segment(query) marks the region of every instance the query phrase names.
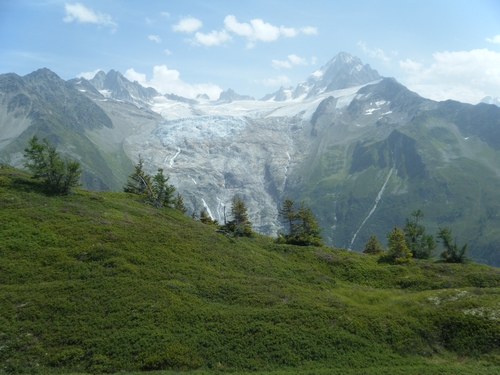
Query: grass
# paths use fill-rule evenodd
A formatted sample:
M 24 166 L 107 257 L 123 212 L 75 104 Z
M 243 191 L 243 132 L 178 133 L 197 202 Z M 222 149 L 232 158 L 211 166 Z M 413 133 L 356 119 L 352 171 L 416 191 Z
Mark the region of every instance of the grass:
M 378 262 L 376 258 L 340 249 L 276 245 L 271 238 L 259 235 L 249 238 L 230 239 L 170 208 L 157 210 L 124 193 L 77 190 L 73 195 L 51 198 L 36 191 L 38 186 L 23 172 L 5 166 L 0 171 L 0 373 L 78 374 L 119 372 L 133 374 L 218 373 L 293 374 L 459 374 L 500 373 L 500 269 L 478 264 L 446 264 L 433 261 L 422 261 L 406 265 L 391 265 Z

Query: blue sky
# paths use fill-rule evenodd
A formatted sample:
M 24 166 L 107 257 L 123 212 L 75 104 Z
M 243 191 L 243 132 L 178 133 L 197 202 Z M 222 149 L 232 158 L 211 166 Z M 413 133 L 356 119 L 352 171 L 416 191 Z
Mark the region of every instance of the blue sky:
M 11 72 L 24 75 L 43 67 L 49 68 L 66 80 L 81 75 L 89 77 L 97 70 L 118 70 L 129 78 L 157 88 L 160 92 L 192 97 L 204 92 L 216 100 L 220 92 L 228 88 L 259 98 L 284 86 L 295 86 L 341 51 L 355 55 L 385 76 L 393 77 L 420 95 L 437 100 L 453 99 L 475 104 L 487 95 L 500 97 L 500 0 L 463 1 L 459 0 L 340 1 L 250 0 L 245 1 L 195 0 L 172 1 L 102 0 L 63 1 L 55 0 L 1 0 L 0 5 L 0 74 Z

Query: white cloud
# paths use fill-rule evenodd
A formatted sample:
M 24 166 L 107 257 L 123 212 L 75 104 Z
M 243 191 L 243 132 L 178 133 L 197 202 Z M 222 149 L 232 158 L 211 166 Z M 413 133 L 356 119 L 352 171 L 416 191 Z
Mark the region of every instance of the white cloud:
M 158 35 L 149 35 L 148 38 L 149 40 L 154 41 L 157 43 L 161 43 L 162 40 L 161 39 Z
M 172 55 L 172 53 L 169 49 L 165 49 L 163 52 L 167 55 Z
M 177 24 L 172 26 L 173 31 L 181 32 L 192 33 L 196 31 L 202 27 L 203 23 L 199 20 L 195 18 L 191 17 L 187 17 L 180 20 Z
M 105 26 L 109 26 L 116 27 L 117 25 L 112 19 L 110 15 L 105 14 L 98 12 L 97 13 L 92 10 L 87 8 L 83 5 L 79 3 L 70 4 L 65 2 L 65 9 L 66 15 L 62 20 L 67 23 L 75 21 L 79 23 L 91 23 L 100 24 Z
M 273 59 L 271 62 L 273 67 L 276 68 L 291 68 L 292 66 L 291 62 L 287 60 L 277 60 Z
M 192 84 L 184 82 L 180 78 L 180 73 L 176 70 L 172 69 L 168 69 L 166 65 L 162 65 L 153 67 L 153 77 L 148 81 L 145 74 L 137 72 L 133 69 L 128 69 L 124 75 L 129 80 L 138 82 L 145 87 L 153 87 L 162 94 L 173 93 L 177 95 L 189 98 L 196 98 L 197 95 L 206 93 L 210 98 L 218 98 L 220 94 L 223 90 L 217 85 L 210 83 Z
M 251 26 L 253 30 L 253 34 L 251 37 L 252 39 L 261 41 L 268 42 L 274 41 L 278 39 L 281 33 L 280 28 L 267 23 L 260 19 L 255 19 L 250 21 Z
M 306 59 L 298 56 L 294 54 L 287 55 L 288 59 L 289 60 L 272 60 L 272 66 L 275 68 L 292 68 L 293 65 L 306 65 L 308 64 Z
M 400 62 L 400 67 L 404 69 L 407 75 L 404 82 L 410 89 L 425 97 L 436 100 L 442 100 L 451 99 L 476 104 L 485 96 L 500 96 L 500 53 L 484 49 L 478 49 L 470 51 L 446 52 L 433 53 L 433 61 L 428 67 L 408 59 Z
M 265 86 L 281 86 L 289 84 L 291 81 L 288 77 L 284 75 L 281 75 L 275 78 L 264 79 L 262 82 Z
M 215 31 L 216 30 L 207 33 L 196 32 L 195 37 L 194 44 L 201 44 L 205 46 L 217 46 L 231 40 L 231 36 L 224 30 L 220 31 Z
M 403 61 L 399 61 L 399 65 L 406 73 L 411 74 L 415 74 L 419 72 L 422 68 L 423 66 L 421 63 L 415 62 L 409 59 L 407 59 Z
M 301 32 L 308 35 L 312 35 L 317 33 L 317 29 L 309 26 L 299 29 L 282 26 L 279 27 L 265 22 L 261 19 L 254 19 L 250 21 L 250 23 L 239 23 L 234 15 L 227 15 L 224 20 L 224 24 L 227 30 L 237 35 L 246 37 L 248 41 L 246 46 L 251 49 L 257 41 L 270 42 L 278 40 L 280 36 L 287 37 L 295 37 Z
M 82 72 L 75 77 L 80 78 L 84 78 L 88 80 L 94 78 L 97 73 L 103 69 L 96 69 L 96 70 L 89 72 Z
M 161 12 L 161 15 L 166 17 L 169 18 L 170 17 L 170 13 L 168 12 Z
M 293 63 L 291 64 L 298 65 L 307 65 L 307 60 L 304 58 L 302 58 L 294 54 L 290 54 L 292 55 L 288 55 L 288 59 Z
M 492 43 L 499 44 L 500 44 L 500 35 L 496 35 L 495 37 L 491 38 L 486 38 L 487 41 Z
M 369 57 L 378 59 L 385 62 L 389 62 L 391 59 L 379 48 L 372 49 L 368 48 L 365 42 L 361 41 L 360 40 L 357 44 L 365 54 L 367 54 Z
M 145 20 L 147 24 L 153 24 L 155 21 L 151 19 L 146 17 Z
M 313 56 L 312 58 L 311 56 L 311 64 L 314 65 L 317 63 L 317 57 Z
M 232 15 L 227 15 L 224 20 L 224 23 L 227 29 L 238 35 L 249 37 L 251 37 L 254 33 L 254 31 L 251 25 L 246 23 L 241 23 L 237 22 L 236 17 Z
M 303 27 L 299 30 L 304 34 L 309 35 L 317 35 L 318 32 L 316 27 L 306 26 L 307 27 Z
M 293 28 L 289 28 L 282 26 L 281 25 L 279 29 L 281 34 L 282 35 L 286 37 L 295 37 L 298 33 L 298 31 L 297 30 Z

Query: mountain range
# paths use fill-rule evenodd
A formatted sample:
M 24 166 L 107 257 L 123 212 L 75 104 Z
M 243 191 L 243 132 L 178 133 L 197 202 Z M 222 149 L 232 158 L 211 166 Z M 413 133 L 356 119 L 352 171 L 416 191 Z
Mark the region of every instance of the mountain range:
M 64 81 L 48 69 L 42 69 L 22 77 L 12 73 L 0 75 L 0 162 L 22 167 L 22 153 L 30 137 L 35 133 L 56 145 L 61 152 L 80 161 L 84 169 L 83 182 L 86 188 L 120 190 L 139 157 L 143 159 L 148 173 L 162 167 L 183 196 L 190 213 L 205 209 L 213 218 L 223 221 L 225 209 L 234 195 L 240 195 L 247 205 L 254 229 L 273 236 L 281 227 L 276 211 L 286 196 L 310 205 L 322 228 L 325 241 L 335 246 L 361 251 L 370 234 L 375 234 L 383 244 L 386 235 L 394 225 L 402 225 L 413 210 L 420 209 L 425 213 L 422 222 L 430 233 L 436 234 L 438 227 L 451 227 L 459 242 L 468 242 L 471 256 L 482 262 L 500 266 L 500 234 L 497 230 L 500 220 L 500 109 L 493 101 L 473 105 L 452 101 L 437 102 L 418 96 L 392 78 L 381 77 L 378 72 L 347 53 L 340 53 L 295 87 L 283 88 L 258 100 L 227 90 L 215 101 L 206 96 L 190 99 L 171 94 L 162 95 L 152 88 L 146 88 L 115 71 L 97 73 L 93 79 L 80 78 Z

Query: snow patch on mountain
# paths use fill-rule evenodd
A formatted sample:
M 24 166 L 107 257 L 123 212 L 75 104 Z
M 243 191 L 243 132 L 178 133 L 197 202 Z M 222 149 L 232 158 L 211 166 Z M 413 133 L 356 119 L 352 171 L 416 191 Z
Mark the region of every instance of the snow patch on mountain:
M 334 91 L 326 92 L 307 98 L 305 93 L 297 98 L 291 98 L 291 91 L 287 95 L 287 99 L 282 101 L 266 100 L 268 101 L 242 100 L 234 101 L 229 103 L 213 102 L 206 101 L 195 104 L 184 103 L 167 99 L 163 96 L 159 96 L 153 99 L 152 110 L 158 113 L 167 120 L 173 120 L 197 117 L 210 116 L 221 116 L 257 118 L 280 117 L 293 117 L 298 116 L 304 120 L 310 120 L 320 102 L 331 96 L 337 99 L 336 109 L 341 109 L 349 105 L 356 96 L 358 91 L 363 87 L 381 82 L 378 80 L 369 83 Z M 377 102 L 376 106 L 381 106 L 387 103 Z

